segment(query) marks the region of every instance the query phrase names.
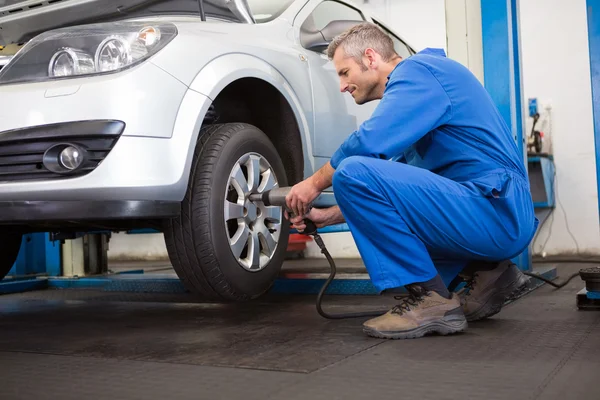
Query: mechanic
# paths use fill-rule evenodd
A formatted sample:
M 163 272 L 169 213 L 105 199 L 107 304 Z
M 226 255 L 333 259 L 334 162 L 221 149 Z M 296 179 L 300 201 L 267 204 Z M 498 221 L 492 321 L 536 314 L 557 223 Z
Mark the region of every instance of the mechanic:
M 374 24 L 363 23 L 334 38 L 327 51 L 339 76 L 342 92 L 348 92 L 358 105 L 381 99 L 372 116 L 350 135 L 333 155 L 329 162 L 310 177 L 294 186 L 286 199 L 288 207 L 301 217 L 292 218 L 290 222 L 300 231 L 305 227 L 301 219 L 308 216 L 319 227 L 347 222 L 373 284 L 378 290 L 395 292 L 404 287 L 409 294 L 387 313 L 364 323 L 363 330 L 370 336 L 396 339 L 420 337 L 427 333 L 449 334 L 465 330 L 468 322 L 488 317 L 500 311 L 505 299 L 527 283 L 527 279 L 510 260 L 527 248 L 538 226 L 524 163 L 511 132 L 486 90 L 468 69 L 447 57 L 442 49 L 426 49 L 404 60 L 395 52 L 392 39 Z M 322 191 L 332 185 L 337 206 L 323 209 L 309 207 Z M 458 275 L 466 277 L 468 284 L 458 293 L 449 293 L 448 286 Z

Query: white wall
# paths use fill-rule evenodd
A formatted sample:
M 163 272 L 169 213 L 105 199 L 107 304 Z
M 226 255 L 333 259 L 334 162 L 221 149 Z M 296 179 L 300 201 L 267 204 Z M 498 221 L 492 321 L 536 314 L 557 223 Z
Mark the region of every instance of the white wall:
M 364 0 L 353 0 L 354 2 L 367 8 L 372 12 L 379 17 L 404 39 L 410 43 L 418 51 L 427 47 L 431 47 L 447 49 L 446 40 L 445 5 L 444 4 L 445 0 L 369 0 L 365 2 Z
M 533 247 L 534 253 L 541 253 L 544 242 L 548 239 L 545 250 L 548 255 L 574 253 L 577 247 L 566 229 L 565 214 L 570 228 L 582 252 L 600 254 L 600 240 L 597 191 L 590 73 L 585 0 L 529 0 L 520 2 L 521 34 L 524 104 L 527 108 L 527 98 L 536 97 L 541 104 L 545 123 L 540 127 L 547 133 L 551 120 L 551 132 L 557 173 L 556 180 L 558 198 L 564 207 L 564 212 L 559 205 L 553 216 L 540 231 Z M 527 132 L 531 129 L 532 122 L 526 109 L 524 114 L 527 118 Z M 544 108 L 545 104 L 551 106 L 550 115 Z
M 168 257 L 163 234 L 131 234 L 119 233 L 112 235 L 109 245 L 108 257 L 110 261 L 119 260 L 119 261 L 156 260 L 167 260 Z
M 480 0 L 445 0 L 446 28 L 447 56 L 452 59 L 461 63 L 468 68 L 479 80 L 483 84 L 485 84 L 484 78 L 483 59 L 482 36 L 481 5 Z

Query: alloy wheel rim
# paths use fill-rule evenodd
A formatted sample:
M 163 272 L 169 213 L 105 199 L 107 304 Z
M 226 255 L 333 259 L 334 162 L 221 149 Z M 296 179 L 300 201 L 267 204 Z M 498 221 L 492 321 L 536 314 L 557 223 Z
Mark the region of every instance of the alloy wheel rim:
M 275 173 L 267 159 L 258 153 L 247 153 L 237 160 L 230 172 L 227 185 L 224 204 L 224 220 L 230 248 L 239 265 L 248 271 L 255 272 L 262 271 L 270 262 L 278 249 L 283 213 L 282 207 L 276 206 L 265 206 L 262 201 L 254 202 L 249 200 L 250 194 L 261 193 L 279 186 Z

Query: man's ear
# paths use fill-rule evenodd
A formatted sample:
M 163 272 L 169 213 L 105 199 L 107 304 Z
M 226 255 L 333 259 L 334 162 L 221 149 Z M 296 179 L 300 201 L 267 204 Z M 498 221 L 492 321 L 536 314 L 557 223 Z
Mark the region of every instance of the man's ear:
M 371 48 L 367 48 L 364 53 L 364 54 L 366 65 L 370 67 L 377 66 L 377 53 Z

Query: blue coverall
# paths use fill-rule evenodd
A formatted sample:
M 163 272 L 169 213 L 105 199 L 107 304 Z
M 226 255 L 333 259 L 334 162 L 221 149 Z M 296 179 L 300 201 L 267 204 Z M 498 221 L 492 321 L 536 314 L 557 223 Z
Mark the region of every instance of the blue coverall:
M 329 160 L 335 171 L 333 178 L 334 195 L 348 225 L 374 285 L 381 291 L 431 279 L 439 273 L 446 286 L 456 277 L 468 262 L 477 260 L 498 261 L 515 257 L 525 249 L 532 239 L 539 223 L 535 215 L 523 158 L 509 129 L 486 90 L 468 69 L 445 56 L 444 50 L 426 49 L 398 63 L 389 77 L 383 97 L 371 117 L 349 136 Z

